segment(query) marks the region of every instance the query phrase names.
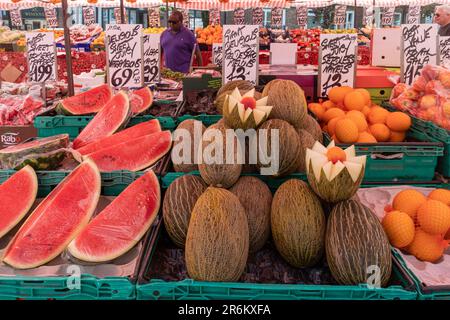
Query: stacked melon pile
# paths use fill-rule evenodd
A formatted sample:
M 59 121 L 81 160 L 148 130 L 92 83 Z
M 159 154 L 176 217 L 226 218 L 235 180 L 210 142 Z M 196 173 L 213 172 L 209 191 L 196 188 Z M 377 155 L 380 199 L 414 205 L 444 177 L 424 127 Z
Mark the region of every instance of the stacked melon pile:
M 320 103 L 309 103 L 308 108 L 321 122 L 323 131 L 327 132 L 335 142 L 348 144 L 357 143 L 400 142 L 405 140 L 406 134 L 411 125 L 411 118 L 406 114 L 402 112 L 390 112 L 372 102 L 368 91 L 364 89 L 355 89 L 345 86 L 332 88 L 328 93 L 329 100 Z
M 394 198 L 392 204 L 385 209 L 387 212 L 383 219 L 382 223 L 385 231 L 388 236 L 390 241 L 393 246 L 413 255 L 419 260 L 431 262 L 437 262 L 443 255 L 444 251 L 448 246 L 448 240 L 450 240 L 450 190 L 442 189 L 435 189 L 426 197 L 418 191 L 413 189 L 405 189 L 397 194 Z

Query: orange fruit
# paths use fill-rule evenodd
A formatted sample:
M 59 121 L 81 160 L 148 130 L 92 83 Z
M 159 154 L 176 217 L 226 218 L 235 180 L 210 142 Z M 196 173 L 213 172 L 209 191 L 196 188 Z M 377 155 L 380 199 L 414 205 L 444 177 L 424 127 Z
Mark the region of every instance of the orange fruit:
M 361 112 L 363 113 L 366 118 L 366 120 L 371 110 L 371 107 L 366 105 L 367 106 L 364 106 Z
M 362 132 L 360 132 L 359 135 L 357 142 L 358 143 L 377 143 L 377 141 L 374 136 L 366 131 Z
M 389 128 L 385 125 L 381 123 L 377 123 L 372 125 L 369 127 L 370 132 L 375 138 L 378 142 L 384 142 L 389 140 L 390 136 L 390 132 Z
M 337 121 L 344 118 L 344 116 L 339 116 L 341 117 L 337 117 L 330 120 L 327 125 L 328 129 L 328 131 L 327 131 L 331 137 L 332 136 L 335 135 L 335 128 Z
M 407 189 L 401 191 L 394 197 L 392 205 L 393 209 L 407 213 L 413 220 L 415 220 L 417 212 L 419 208 L 422 204 L 426 202 L 426 197 L 421 193 L 416 190 L 411 189 Z
M 354 143 L 358 140 L 359 134 L 358 128 L 354 122 L 351 119 L 345 118 L 337 121 L 335 127 L 335 134 L 339 141 L 343 143 Z
M 355 116 L 360 117 L 365 120 L 366 120 L 366 118 L 364 114 L 360 111 L 356 110 L 350 110 L 352 111 L 348 111 L 346 114 L 347 117 L 353 117 Z
M 323 101 L 322 106 L 327 110 L 331 108 L 335 108 L 337 106 L 330 100 L 328 100 L 324 102 Z
M 360 114 L 363 116 L 360 116 L 356 114 L 350 114 L 350 112 L 348 112 L 346 117 L 350 119 L 355 123 L 358 128 L 359 132 L 363 132 L 367 130 L 368 129 L 368 125 L 366 120 L 362 113 Z M 360 112 L 358 111 L 357 111 L 355 112 Z
M 445 234 L 450 227 L 450 208 L 445 204 L 439 201 L 431 199 L 429 199 L 419 207 L 417 213 L 417 220 L 421 228 L 426 232 L 432 234 Z
M 371 96 L 368 90 L 363 88 L 359 88 L 355 89 L 355 91 L 360 93 L 364 96 L 365 100 L 365 105 L 369 106 L 371 103 Z
M 449 206 L 450 206 L 450 190 L 444 189 L 434 189 L 428 196 L 428 198 L 431 199 L 435 200 L 440 201 Z
M 346 109 L 349 110 L 356 110 L 361 111 L 366 104 L 366 100 L 364 95 L 361 93 L 356 91 L 352 91 L 352 92 L 347 93 L 344 98 L 344 104 Z
M 327 156 L 329 161 L 333 162 L 333 164 L 337 163 L 339 161 L 343 162 L 346 161 L 346 153 L 339 147 L 335 147 L 337 146 L 330 148 L 327 152 Z
M 406 114 L 402 112 L 392 112 L 387 115 L 386 120 L 386 124 L 391 130 L 396 131 L 406 131 L 410 128 L 411 124 L 411 118 Z
M 345 95 L 350 92 L 353 91 L 353 88 L 346 86 L 342 86 L 340 87 L 335 87 L 331 88 L 328 92 L 328 96 L 329 100 L 330 100 L 337 105 L 343 105 L 344 101 Z
M 391 131 L 390 134 L 389 142 L 403 142 L 405 140 L 406 136 L 406 132 L 402 131 L 403 132 Z
M 387 110 L 378 106 L 374 106 L 376 107 L 372 107 L 368 115 L 368 119 L 371 124 L 382 123 L 383 125 L 386 121 L 386 118 L 389 113 Z
M 441 258 L 443 254 L 445 249 L 448 245 L 447 241 L 443 240 L 442 236 L 436 235 L 431 235 L 422 230 L 420 228 L 416 229 L 414 238 L 410 245 L 407 247 L 407 251 L 412 254 L 418 259 L 424 261 L 431 262 L 435 262 Z
M 345 112 L 342 110 L 338 108 L 331 108 L 326 111 L 323 117 L 323 119 L 326 123 L 327 122 L 334 118 L 338 117 L 345 116 Z
M 408 246 L 414 239 L 415 229 L 414 221 L 412 219 L 409 215 L 403 212 L 399 211 L 392 211 L 385 215 L 382 221 L 382 225 L 386 234 L 388 237 L 390 242 L 394 247 L 401 248 Z
M 337 143 L 342 143 L 337 139 L 336 135 L 333 135 L 332 138 L 332 140 L 336 141 L 334 142 Z
M 308 109 L 320 120 L 322 120 L 324 116 L 325 112 L 325 109 L 321 104 L 317 103 L 312 103 L 308 104 Z

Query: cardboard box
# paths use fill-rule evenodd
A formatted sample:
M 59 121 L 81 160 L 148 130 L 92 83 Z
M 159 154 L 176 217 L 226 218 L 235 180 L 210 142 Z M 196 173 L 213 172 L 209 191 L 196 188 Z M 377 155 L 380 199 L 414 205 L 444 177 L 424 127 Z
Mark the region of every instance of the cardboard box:
M 16 145 L 29 139 L 37 137 L 37 130 L 32 124 L 27 126 L 0 126 L 0 149 L 2 149 L 14 145 Z

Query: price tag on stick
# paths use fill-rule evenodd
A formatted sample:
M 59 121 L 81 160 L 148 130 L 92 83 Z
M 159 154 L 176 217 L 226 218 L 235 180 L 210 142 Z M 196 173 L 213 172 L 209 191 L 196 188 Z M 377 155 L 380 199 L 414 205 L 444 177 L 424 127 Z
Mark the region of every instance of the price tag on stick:
M 88 26 L 94 24 L 95 22 L 95 12 L 93 7 L 84 7 L 82 8 L 83 16 L 83 20 L 84 24 Z
M 245 23 L 245 10 L 242 8 L 236 8 L 234 11 L 234 24 L 237 25 L 244 25 Z
M 128 24 L 116 24 L 112 25 L 107 25 L 106 32 L 107 54 L 108 82 L 112 87 L 119 88 L 127 88 L 140 87 L 144 84 L 143 67 L 143 48 L 142 25 Z
M 334 19 L 334 23 L 338 28 L 343 27 L 345 26 L 346 20 L 346 12 L 347 6 L 345 5 L 337 5 L 335 6 Z
M 257 25 L 262 26 L 263 24 L 264 13 L 262 8 L 258 7 L 254 8 L 253 7 L 252 14 L 252 21 L 254 25 Z
M 50 8 L 46 7 L 45 9 L 44 7 L 44 12 L 47 23 L 49 28 L 54 28 L 58 26 L 58 22 L 55 8 Z
M 220 25 L 221 23 L 220 17 L 220 13 L 219 9 L 216 9 L 214 8 L 210 10 L 209 15 L 209 19 L 210 25 Z
M 416 77 L 419 76 L 422 69 L 425 65 L 430 64 L 438 65 L 438 59 L 437 51 L 438 43 L 438 39 L 437 26 L 430 24 L 415 24 L 413 25 L 403 25 L 402 28 L 401 55 L 401 78 L 402 82 L 411 85 Z
M 222 44 L 218 43 L 213 43 L 212 50 L 212 62 L 213 64 L 218 66 L 222 66 L 223 60 L 223 48 Z
M 225 25 L 223 31 L 223 85 L 234 80 L 247 80 L 256 85 L 258 84 L 259 42 L 259 25 L 246 25 L 242 26 L 238 25 Z
M 144 81 L 146 84 L 151 83 L 159 83 L 161 78 L 160 73 L 160 34 L 145 34 L 144 37 Z
M 410 24 L 420 24 L 421 8 L 421 6 L 409 6 L 408 10 L 408 14 L 407 23 Z
M 383 7 L 381 10 L 381 26 L 384 27 L 389 26 L 389 27 L 393 25 L 394 15 L 395 11 L 395 7 Z
M 356 66 L 357 34 L 321 34 L 320 37 L 319 64 L 319 76 L 318 97 L 326 97 L 330 89 L 337 86 L 347 86 L 354 87 L 356 72 Z
M 299 26 L 299 28 L 304 29 L 307 27 L 307 16 L 308 8 L 304 6 L 300 6 L 296 8 L 297 19 L 297 23 Z
M 47 81 L 56 81 L 57 77 L 56 56 L 56 48 L 54 40 L 54 32 L 30 32 L 26 33 L 27 53 L 28 69 L 29 81 L 36 83 L 43 83 Z
M 273 7 L 271 11 L 271 27 L 274 28 L 281 28 L 282 26 L 282 20 L 283 12 L 283 8 L 279 7 Z
M 12 26 L 15 27 L 19 28 L 23 26 L 22 18 L 21 15 L 20 10 L 16 8 L 17 9 L 14 9 L 10 10 L 10 17 Z
M 439 37 L 440 53 L 440 65 L 443 66 L 445 65 L 446 66 L 450 67 L 450 36 L 445 36 L 443 37 Z
M 149 27 L 152 28 L 158 28 L 161 26 L 160 17 L 160 11 L 159 7 L 155 7 L 157 8 L 150 8 L 148 9 L 148 13 Z

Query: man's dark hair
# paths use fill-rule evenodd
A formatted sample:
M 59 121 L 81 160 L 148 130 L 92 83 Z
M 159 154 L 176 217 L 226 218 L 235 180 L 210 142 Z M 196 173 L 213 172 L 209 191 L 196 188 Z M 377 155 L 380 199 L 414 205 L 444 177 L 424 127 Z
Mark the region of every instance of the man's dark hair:
M 178 20 L 181 22 L 183 22 L 183 14 L 179 11 L 175 10 L 173 11 L 172 11 L 171 15 L 177 16 Z

